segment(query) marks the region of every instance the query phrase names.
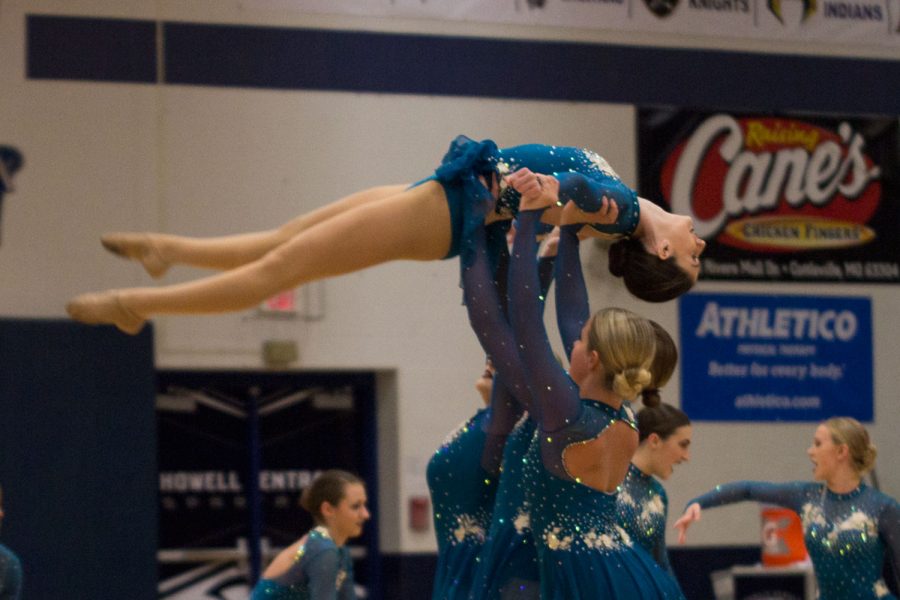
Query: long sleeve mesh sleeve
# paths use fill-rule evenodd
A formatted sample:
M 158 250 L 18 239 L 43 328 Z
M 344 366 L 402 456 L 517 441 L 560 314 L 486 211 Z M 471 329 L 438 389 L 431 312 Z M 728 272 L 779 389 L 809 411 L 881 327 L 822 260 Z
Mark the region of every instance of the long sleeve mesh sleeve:
M 540 409 L 540 421 L 542 428 L 548 431 L 559 429 L 579 414 L 580 404 L 577 388 L 554 358 L 543 321 L 541 289 L 535 262 L 535 230 L 542 211 L 523 211 L 519 214 L 517 231 L 510 263 L 509 283 L 510 309 L 510 320 L 517 347 L 532 396 Z
M 689 501 L 688 505 L 698 503 L 703 509 L 745 501 L 755 501 L 778 505 L 798 511 L 803 500 L 805 491 L 810 484 L 803 482 L 777 483 L 754 481 L 740 481 L 717 486 L 712 490 Z
M 504 309 L 495 281 L 487 246 L 486 231 L 482 228 L 470 237 L 472 262 L 462 269 L 462 276 L 464 297 L 470 324 L 486 354 L 491 358 L 495 368 L 501 375 L 507 389 L 526 409 L 531 410 L 531 400 L 526 386 L 522 362 L 516 349 L 512 331 L 504 313 Z
M 567 358 L 571 353 L 574 343 L 580 338 L 582 328 L 587 321 L 590 313 L 587 291 L 583 275 L 580 257 L 580 244 L 577 233 L 581 226 L 561 226 L 555 277 L 556 286 L 557 322 Z

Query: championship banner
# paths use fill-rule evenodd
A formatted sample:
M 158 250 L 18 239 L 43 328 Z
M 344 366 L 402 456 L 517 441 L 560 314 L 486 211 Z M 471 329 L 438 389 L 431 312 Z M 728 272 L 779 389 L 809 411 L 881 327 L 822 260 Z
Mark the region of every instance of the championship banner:
M 898 148 L 898 120 L 700 113 L 694 111 L 643 109 L 639 111 L 639 193 L 676 213 L 692 216 L 696 233 L 708 243 L 702 261 L 702 280 L 900 282 L 900 158 Z
M 678 33 L 701 37 L 724 36 L 851 44 L 862 46 L 885 45 L 900 47 L 900 0 L 553 0 L 245 0 L 244 8 L 258 8 L 316 14 L 420 18 L 621 31 Z
M 849 416 L 865 422 L 873 421 L 874 401 L 871 301 L 867 298 L 704 294 L 690 293 L 679 298 L 681 377 L 681 407 L 695 421 L 776 421 L 817 422 L 836 415 Z

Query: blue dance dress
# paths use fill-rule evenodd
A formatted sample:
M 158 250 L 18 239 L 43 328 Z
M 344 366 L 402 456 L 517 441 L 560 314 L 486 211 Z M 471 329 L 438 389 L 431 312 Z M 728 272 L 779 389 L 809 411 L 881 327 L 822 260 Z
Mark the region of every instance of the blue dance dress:
M 540 211 L 519 212 L 517 233 L 510 266 L 510 319 L 529 384 L 536 401 L 540 406 L 540 430 L 527 452 L 524 474 L 540 570 L 541 596 L 544 600 L 578 600 L 590 598 L 625 598 L 638 600 L 683 597 L 674 580 L 617 524 L 616 493 L 605 493 L 589 487 L 568 472 L 563 459 L 564 452 L 572 446 L 593 441 L 612 428 L 630 427 L 637 443 L 636 424 L 627 403 L 617 408 L 595 400 L 579 398 L 577 387 L 554 359 L 543 325 L 537 289 L 537 276 L 531 258 L 536 225 L 540 218 Z
M 492 523 L 478 563 L 470 600 L 529 600 L 540 598 L 540 578 L 535 543 L 530 524 L 530 506 L 526 499 L 525 456 L 537 430 L 536 419 L 530 416 L 515 427 L 506 444 Z M 556 279 L 557 319 L 564 346 L 568 354 L 589 314 L 587 295 L 581 269 L 577 231 L 581 226 L 562 227 L 553 276 L 548 272 L 546 259 L 541 259 L 538 269 L 541 289 L 539 297 L 543 301 L 552 279 Z M 497 317 L 494 307 L 497 301 L 484 292 L 469 299 L 470 319 L 475 332 L 486 332 L 480 337 L 487 352 L 495 354 L 495 364 L 512 366 L 515 377 L 525 378 L 511 331 L 506 322 Z M 476 284 L 479 263 L 477 258 L 476 263 L 464 273 L 464 280 L 470 287 Z M 523 396 L 533 412 L 539 410 L 527 392 Z M 491 291 L 489 286 L 479 285 L 477 289 Z M 480 245 L 475 256 L 484 256 Z M 482 270 L 481 278 L 488 275 Z
M 900 578 L 900 504 L 894 499 L 863 484 L 845 495 L 831 492 L 823 483 L 805 482 L 777 483 L 742 481 L 718 486 L 713 490 L 692 500 L 688 504 L 698 503 L 703 509 L 748 500 L 778 505 L 795 511 L 800 515 L 804 533 L 804 541 L 815 570 L 819 589 L 819 600 L 848 600 L 897 599 L 890 592 L 882 576 L 886 548 L 890 550 L 892 568 L 895 578 Z
M 21 564 L 17 556 L 8 548 L 0 543 L 0 600 L 19 600 L 21 594 L 22 580 L 22 569 Z
M 319 526 L 310 531 L 304 543 L 297 548 L 293 564 L 289 570 L 282 575 L 269 579 L 260 579 L 254 588 L 250 600 L 352 600 L 356 598 L 352 560 L 346 546 L 337 547 L 325 527 Z
M 497 484 L 497 475 L 486 470 L 482 463 L 486 445 L 489 409 L 483 409 L 454 431 L 430 459 L 427 469 L 427 481 L 432 500 L 434 524 L 438 547 L 438 561 L 432 596 L 433 600 L 449 600 L 467 597 L 471 588 L 476 559 L 480 551 L 490 524 Z
M 626 477 L 619 491 L 617 499 L 617 508 L 621 524 L 632 540 L 646 550 L 656 561 L 675 581 L 675 575 L 668 558 L 665 537 L 668 512 L 668 499 L 665 489 L 657 479 L 650 475 L 644 473 L 632 463 Z
M 452 243 L 446 258 L 462 253 L 464 265 L 470 264 L 470 257 L 461 247 L 462 240 L 469 238 L 483 224 L 486 214 L 493 209 L 513 216 L 518 208 L 518 193 L 506 188 L 497 202 L 479 178 L 490 181 L 524 167 L 537 173 L 553 175 L 560 181 L 560 202 L 575 201 L 584 211 L 593 212 L 600 208 L 603 195 L 615 201 L 619 210 L 618 224 L 612 225 L 592 225 L 597 231 L 612 238 L 630 235 L 639 223 L 639 207 L 636 193 L 625 185 L 604 159 L 593 151 L 575 147 L 529 144 L 501 149 L 491 140 L 477 142 L 461 134 L 453 141 L 434 175 L 422 181 L 435 180 L 440 182 L 446 194 L 452 225 Z

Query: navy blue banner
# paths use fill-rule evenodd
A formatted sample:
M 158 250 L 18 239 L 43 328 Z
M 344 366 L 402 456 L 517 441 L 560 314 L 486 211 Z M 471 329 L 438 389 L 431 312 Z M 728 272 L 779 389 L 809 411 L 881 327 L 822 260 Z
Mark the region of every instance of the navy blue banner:
M 853 417 L 865 422 L 872 422 L 874 401 L 871 302 L 869 298 L 712 294 L 688 294 L 679 301 L 682 368 L 681 406 L 695 421 L 818 421 L 837 415 Z

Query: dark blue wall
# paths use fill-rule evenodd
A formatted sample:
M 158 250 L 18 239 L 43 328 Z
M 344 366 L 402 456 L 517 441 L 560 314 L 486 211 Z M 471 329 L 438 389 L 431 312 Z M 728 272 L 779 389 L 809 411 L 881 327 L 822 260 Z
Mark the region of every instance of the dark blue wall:
M 4 488 L 4 520 L 1 541 L 19 555 L 24 569 L 24 599 L 94 600 L 100 598 L 155 599 L 156 595 L 157 486 L 154 401 L 155 387 L 151 328 L 136 337 L 125 336 L 111 327 L 94 328 L 63 321 L 0 320 L 0 480 Z
M 161 82 L 172 84 L 288 89 L 311 89 L 506 98 L 614 102 L 631 104 L 760 111 L 804 111 L 855 114 L 900 115 L 900 61 L 555 42 L 209 24 L 104 19 L 30 15 L 28 19 L 27 74 L 28 78 L 146 83 L 157 83 L 156 27 L 162 30 L 164 68 Z

